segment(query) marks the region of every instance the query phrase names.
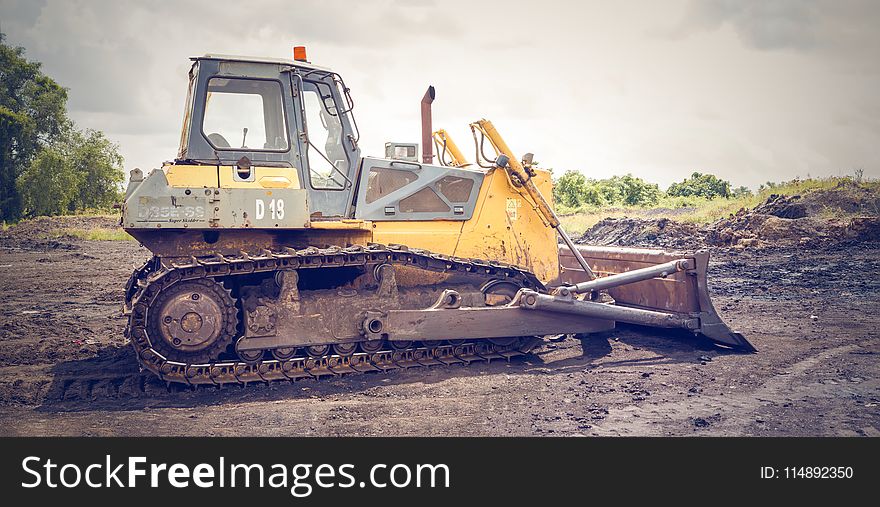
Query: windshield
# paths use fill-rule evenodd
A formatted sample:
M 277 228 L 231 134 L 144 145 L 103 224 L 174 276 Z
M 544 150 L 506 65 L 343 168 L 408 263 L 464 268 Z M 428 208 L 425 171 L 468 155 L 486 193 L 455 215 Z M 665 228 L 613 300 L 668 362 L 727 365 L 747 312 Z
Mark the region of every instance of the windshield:
M 330 86 L 322 82 L 304 81 L 303 86 L 303 103 L 307 133 L 307 153 L 310 179 L 313 188 L 322 189 L 344 189 L 348 180 L 349 161 L 343 143 L 343 129 L 338 110 Z
M 279 81 L 231 78 L 211 78 L 208 82 L 208 87 L 203 124 L 203 131 L 209 143 L 217 150 L 229 149 L 263 151 L 285 151 L 288 147 L 287 129 L 282 100 L 282 89 Z

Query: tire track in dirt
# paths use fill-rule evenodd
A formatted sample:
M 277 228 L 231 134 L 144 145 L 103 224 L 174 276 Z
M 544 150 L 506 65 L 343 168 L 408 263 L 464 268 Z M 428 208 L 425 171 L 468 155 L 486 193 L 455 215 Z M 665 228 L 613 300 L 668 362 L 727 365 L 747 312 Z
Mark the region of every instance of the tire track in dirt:
M 686 425 L 707 430 L 695 433 L 708 436 L 743 435 L 749 426 L 755 422 L 757 413 L 764 407 L 808 398 L 835 398 L 852 394 L 875 395 L 880 391 L 880 380 L 872 379 L 856 384 L 844 386 L 806 381 L 807 374 L 821 364 L 862 347 L 852 344 L 825 350 L 801 360 L 789 367 L 782 373 L 767 379 L 761 387 L 747 392 L 710 396 L 701 396 L 642 406 L 633 405 L 618 409 L 611 409 L 600 425 L 595 426 L 593 433 L 603 436 L 615 436 L 661 434 L 662 427 L 672 426 L 679 429 Z

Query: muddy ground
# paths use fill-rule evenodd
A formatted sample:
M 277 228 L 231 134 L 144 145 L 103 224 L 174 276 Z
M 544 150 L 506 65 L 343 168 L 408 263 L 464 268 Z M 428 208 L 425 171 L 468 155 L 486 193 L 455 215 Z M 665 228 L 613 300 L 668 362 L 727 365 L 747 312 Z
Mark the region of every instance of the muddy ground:
M 132 351 L 123 338 L 122 288 L 131 270 L 149 255 L 134 241 L 87 241 L 69 237 L 46 239 L 53 227 L 112 226 L 102 219 L 56 219 L 22 224 L 0 236 L 0 435 L 496 435 L 746 435 L 769 436 L 820 435 L 879 436 L 880 428 L 880 242 L 871 237 L 809 244 L 714 247 L 709 280 L 718 312 L 760 350 L 757 354 L 732 353 L 686 334 L 620 326 L 616 331 L 582 341 L 570 337 L 547 343 L 535 354 L 510 361 L 358 375 L 326 380 L 232 388 L 168 391 L 164 385 L 139 372 Z

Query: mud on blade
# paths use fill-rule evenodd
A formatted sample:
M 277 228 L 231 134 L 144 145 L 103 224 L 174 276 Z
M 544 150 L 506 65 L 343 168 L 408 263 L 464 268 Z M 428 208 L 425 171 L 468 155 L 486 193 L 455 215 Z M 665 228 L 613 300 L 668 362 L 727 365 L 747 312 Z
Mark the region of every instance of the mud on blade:
M 667 314 L 682 322 L 689 322 L 686 327 L 720 345 L 747 352 L 757 352 L 756 348 L 741 334 L 730 329 L 715 310 L 708 291 L 707 272 L 709 257 L 708 251 L 702 250 L 692 253 L 676 253 L 662 250 L 578 245 L 577 250 L 593 269 L 596 276 L 601 278 L 646 268 L 682 259 L 689 260 L 691 268 L 632 283 L 628 283 L 608 288 L 608 293 L 614 298 L 616 306 L 645 310 Z M 560 244 L 561 283 L 576 284 L 590 280 L 588 274 L 582 269 L 569 248 Z M 630 321 L 637 324 L 652 325 L 643 321 Z

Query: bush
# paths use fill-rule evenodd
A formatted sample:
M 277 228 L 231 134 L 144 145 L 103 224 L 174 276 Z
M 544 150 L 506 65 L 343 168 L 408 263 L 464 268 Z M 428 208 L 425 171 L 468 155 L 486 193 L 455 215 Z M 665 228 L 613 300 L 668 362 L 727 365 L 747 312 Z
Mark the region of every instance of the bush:
M 708 199 L 719 197 L 727 198 L 731 196 L 730 181 L 722 180 L 711 174 L 703 174 L 695 171 L 691 176 L 679 183 L 673 183 L 669 188 L 666 193 L 671 196 L 695 196 L 704 197 Z

